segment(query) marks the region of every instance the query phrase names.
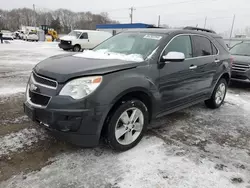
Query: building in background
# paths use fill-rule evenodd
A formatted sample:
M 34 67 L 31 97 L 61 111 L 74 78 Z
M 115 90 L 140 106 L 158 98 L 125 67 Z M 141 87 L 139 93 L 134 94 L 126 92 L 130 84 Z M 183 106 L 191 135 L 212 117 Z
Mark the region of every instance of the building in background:
M 158 28 L 155 26 L 150 24 L 138 23 L 135 23 L 131 24 L 100 24 L 96 25 L 96 30 L 102 31 L 106 31 L 112 33 L 113 35 L 117 35 L 116 34 L 123 31 L 124 30 L 132 29 L 147 28 Z

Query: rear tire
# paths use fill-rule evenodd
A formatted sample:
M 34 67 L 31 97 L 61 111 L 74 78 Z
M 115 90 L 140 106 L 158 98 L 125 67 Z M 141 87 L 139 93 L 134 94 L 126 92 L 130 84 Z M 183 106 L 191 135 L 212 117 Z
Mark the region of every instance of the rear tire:
M 76 45 L 73 47 L 73 51 L 76 52 L 80 52 L 81 48 L 80 45 Z
M 215 87 L 212 95 L 210 99 L 206 100 L 205 103 L 208 108 L 214 109 L 218 108 L 223 104 L 226 94 L 228 86 L 228 85 L 227 81 L 223 78 L 221 78 L 218 83 L 217 83 Z
M 149 115 L 148 110 L 146 106 L 142 101 L 135 99 L 130 99 L 132 100 L 128 100 L 120 105 L 114 112 L 111 116 L 111 117 L 107 125 L 106 136 L 106 140 L 110 147 L 118 151 L 124 151 L 128 150 L 132 148 L 138 144 L 142 138 L 148 124 L 149 119 Z

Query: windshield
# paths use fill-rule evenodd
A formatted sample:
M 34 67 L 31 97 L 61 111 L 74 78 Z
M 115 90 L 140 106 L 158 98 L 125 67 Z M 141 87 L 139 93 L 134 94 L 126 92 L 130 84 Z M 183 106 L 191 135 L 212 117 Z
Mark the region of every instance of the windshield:
M 72 31 L 67 35 L 70 36 L 76 36 L 74 37 L 79 38 L 79 36 L 83 33 L 79 31 Z
M 92 50 L 95 51 L 105 51 L 111 53 L 117 53 L 127 55 L 140 55 L 144 59 L 153 52 L 153 51 L 158 45 L 160 41 L 163 37 L 164 35 L 156 33 L 155 34 L 151 33 L 121 33 L 105 41 Z
M 11 34 L 11 32 L 7 30 L 2 30 L 2 33 L 7 34 Z
M 29 35 L 36 35 L 36 32 L 29 32 Z
M 242 44 L 238 44 L 233 47 L 230 51 L 232 55 L 239 55 L 246 56 L 250 56 L 250 43 L 240 43 Z

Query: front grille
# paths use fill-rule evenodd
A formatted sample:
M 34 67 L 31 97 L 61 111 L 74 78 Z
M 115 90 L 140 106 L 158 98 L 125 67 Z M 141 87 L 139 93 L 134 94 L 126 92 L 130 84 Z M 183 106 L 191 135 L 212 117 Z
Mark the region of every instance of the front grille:
M 61 44 L 65 44 L 66 45 L 71 44 L 71 41 L 69 41 L 61 40 L 60 42 Z
M 232 68 L 232 70 L 236 71 L 245 72 L 249 70 L 250 69 L 250 65 L 247 64 L 233 63 Z
M 42 85 L 46 87 L 47 86 L 55 88 L 57 87 L 57 82 L 54 80 L 47 78 L 41 76 L 36 74 L 37 73 L 32 73 L 32 76 L 35 82 L 38 84 Z
M 36 93 L 33 92 L 29 90 L 29 96 L 30 100 L 32 103 L 44 106 L 47 106 L 48 102 L 49 104 L 50 97 L 46 96 Z

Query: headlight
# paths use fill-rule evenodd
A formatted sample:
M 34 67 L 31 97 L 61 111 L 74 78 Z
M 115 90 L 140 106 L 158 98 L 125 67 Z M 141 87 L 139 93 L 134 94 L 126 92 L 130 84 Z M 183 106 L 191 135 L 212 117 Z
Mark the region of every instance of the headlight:
M 73 98 L 74 99 L 81 99 L 87 96 L 96 90 L 99 85 L 101 84 L 102 80 L 102 76 L 95 76 L 91 77 L 86 77 L 75 79 L 71 81 L 68 82 L 62 89 L 59 95 L 64 96 L 69 96 Z

